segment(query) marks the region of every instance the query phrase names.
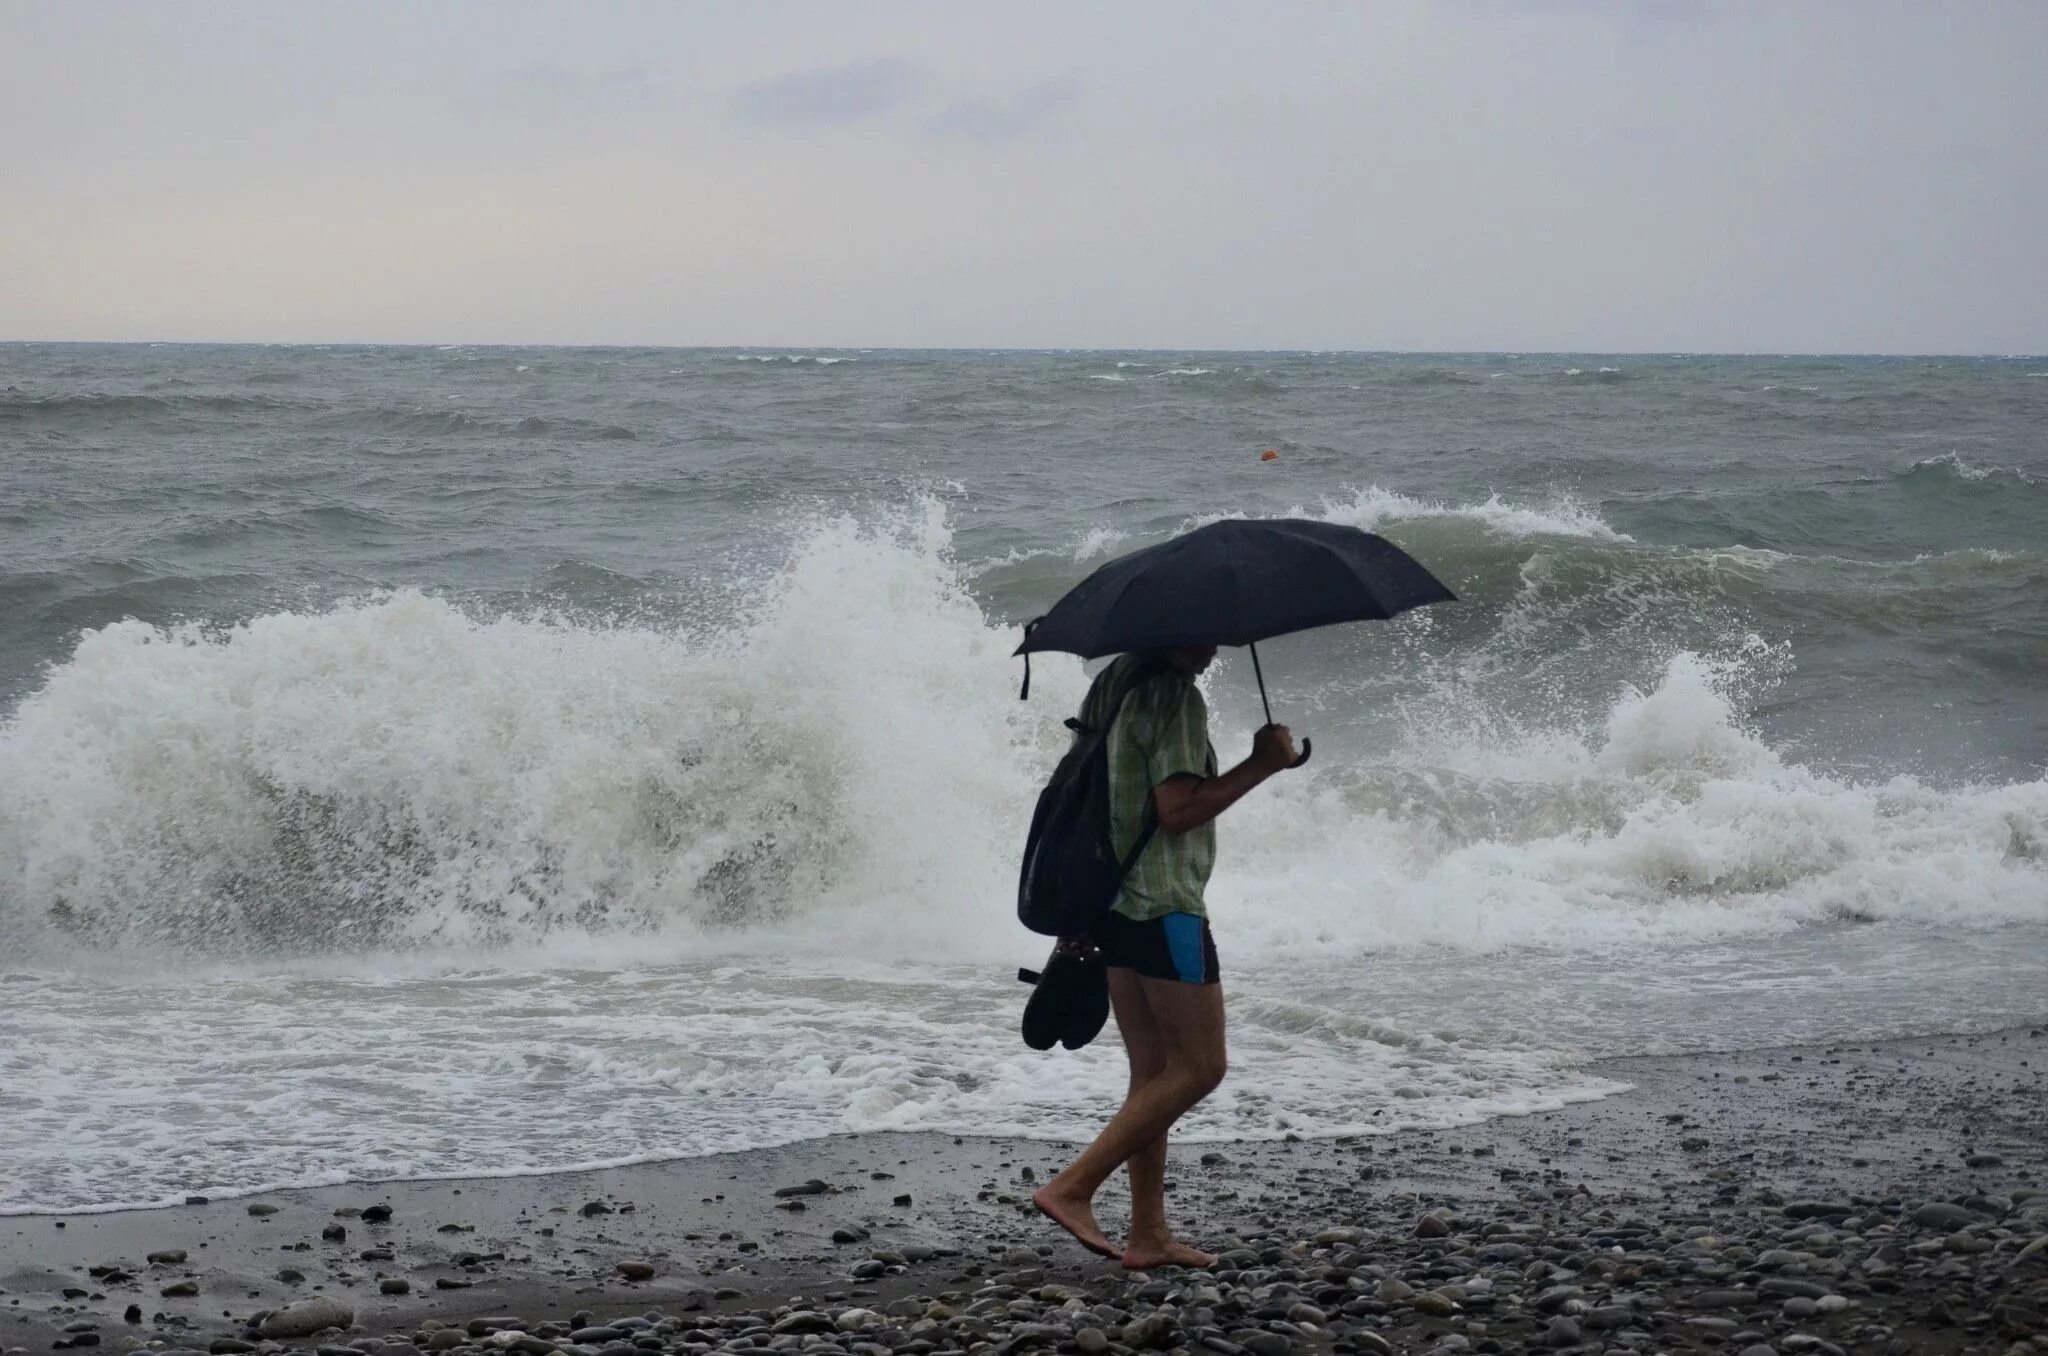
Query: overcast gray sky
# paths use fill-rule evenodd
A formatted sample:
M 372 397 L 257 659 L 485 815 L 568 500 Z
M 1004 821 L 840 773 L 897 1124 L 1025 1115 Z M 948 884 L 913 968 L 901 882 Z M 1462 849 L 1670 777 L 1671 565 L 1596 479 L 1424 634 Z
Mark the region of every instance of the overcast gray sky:
M 1461 0 L 1430 4 L 912 4 L 142 3 L 0 0 L 0 338 L 844 345 L 1993 352 L 2048 352 L 2048 1 L 1729 3 Z

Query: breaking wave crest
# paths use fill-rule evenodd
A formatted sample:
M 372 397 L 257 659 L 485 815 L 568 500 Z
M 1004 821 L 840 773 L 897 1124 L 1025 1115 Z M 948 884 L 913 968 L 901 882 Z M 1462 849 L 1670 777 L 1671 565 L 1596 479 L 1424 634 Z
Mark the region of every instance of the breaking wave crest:
M 410 590 L 223 627 L 117 624 L 89 632 L 0 729 L 0 940 L 63 953 L 170 946 L 202 954 L 530 948 L 606 934 L 663 935 L 680 947 L 763 946 L 794 953 L 881 954 L 909 927 L 936 960 L 1009 955 L 1014 858 L 1030 802 L 1086 680 L 1077 661 L 1042 659 L 1030 704 L 1016 702 L 1011 630 L 986 613 L 956 565 L 944 510 L 931 503 L 881 522 L 816 519 L 737 615 L 669 629 L 575 617 L 488 617 Z M 1769 682 L 1770 647 L 1706 653 L 1648 637 L 1641 682 L 1608 681 L 1578 716 L 1534 715 L 1494 700 L 1481 657 L 1409 673 L 1400 692 L 1331 689 L 1322 717 L 1400 726 L 1392 748 L 1283 781 L 1234 815 L 1214 894 L 1240 945 L 1274 957 L 1295 948 L 1595 946 L 1644 937 L 1721 935 L 1857 917 L 1987 924 L 2048 913 L 2048 782 L 1938 789 L 1902 776 L 1869 783 L 1832 779 L 1784 757 L 1744 726 L 1743 701 Z M 1502 598 L 1501 647 L 1549 614 L 1526 580 Z M 1501 506 L 1478 511 L 1503 533 L 1572 523 Z M 1602 550 L 1632 548 L 1588 518 L 1575 539 Z M 1364 497 L 1335 511 L 1375 523 L 1390 506 Z M 1216 741 L 1228 757 L 1250 734 L 1225 720 Z

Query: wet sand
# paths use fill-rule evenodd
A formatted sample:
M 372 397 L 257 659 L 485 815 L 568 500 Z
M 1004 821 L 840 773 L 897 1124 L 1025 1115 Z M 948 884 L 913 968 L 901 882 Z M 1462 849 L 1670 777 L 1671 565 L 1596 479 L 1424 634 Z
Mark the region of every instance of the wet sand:
M 403 1356 L 415 1349 L 702 1353 L 764 1349 L 866 1356 L 1176 1349 L 1282 1356 L 1290 1352 L 1481 1351 L 2048 1351 L 2048 1025 L 1974 1036 L 1605 1062 L 1597 1070 L 1634 1088 L 1609 1100 L 1459 1129 L 1324 1141 L 1176 1146 L 1169 1169 L 1172 1210 L 1185 1238 L 1226 1254 L 1217 1272 L 1132 1275 L 1091 1256 L 1029 1210 L 1030 1191 L 1072 1154 L 1071 1145 L 916 1134 L 835 1138 L 771 1150 L 568 1175 L 337 1187 L 139 1212 L 0 1219 L 0 1351 L 328 1349 Z M 266 1342 L 250 1321 L 316 1297 L 339 1301 L 351 1323 L 314 1336 Z M 1117 1185 L 1098 1204 L 1113 1237 L 1125 1214 Z

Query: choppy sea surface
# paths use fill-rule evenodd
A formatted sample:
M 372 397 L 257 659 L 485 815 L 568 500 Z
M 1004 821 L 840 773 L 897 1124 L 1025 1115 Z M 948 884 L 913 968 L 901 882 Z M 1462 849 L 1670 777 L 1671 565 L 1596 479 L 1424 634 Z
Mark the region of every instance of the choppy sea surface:
M 1014 864 L 1029 806 L 1087 679 L 1078 660 L 1036 662 L 1031 702 L 1017 701 L 1016 627 L 1105 558 L 1221 515 L 1304 515 L 1382 531 L 1439 573 L 1460 603 L 1261 646 L 1276 710 L 1318 753 L 1227 815 L 1211 898 L 1232 1018 L 1233 1075 L 1184 1128 L 1191 1140 L 1455 1124 L 1612 1093 L 1596 1057 L 1986 1028 L 2043 1016 L 2048 932 L 2048 359 L 14 345 L 0 362 L 0 1213 L 95 1210 L 346 1179 L 539 1172 L 901 1128 L 1081 1138 L 1122 1089 L 1113 1037 L 1077 1055 L 1024 1049 L 1013 969 L 1045 949 L 1013 922 Z M 1227 653 L 1207 681 L 1222 759 L 1241 757 L 1258 718 L 1248 663 Z

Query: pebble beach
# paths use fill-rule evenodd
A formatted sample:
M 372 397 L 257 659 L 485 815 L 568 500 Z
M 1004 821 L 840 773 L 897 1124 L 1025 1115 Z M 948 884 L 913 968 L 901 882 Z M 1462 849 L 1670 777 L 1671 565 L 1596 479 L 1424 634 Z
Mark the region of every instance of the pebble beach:
M 1186 1237 L 1222 1253 L 1214 1271 L 1133 1273 L 1091 1257 L 1028 1209 L 1029 1191 L 1072 1152 L 1060 1143 L 920 1134 L 846 1136 L 776 1149 L 591 1173 L 346 1186 L 145 1211 L 9 1219 L 0 1230 L 0 1352 L 79 1350 L 398 1356 L 435 1352 L 589 1356 L 785 1352 L 806 1356 L 1008 1356 L 1009 1352 L 1420 1353 L 2037 1353 L 2048 1347 L 2048 1127 L 2043 1118 L 2048 1026 L 2034 1023 L 1990 1034 L 1604 1062 L 1597 1071 L 1631 1088 L 1605 1100 L 1458 1129 L 1178 1148 L 1169 1166 L 1171 1208 Z M 1099 1210 L 1114 1237 L 1122 1203 L 1112 1187 Z

